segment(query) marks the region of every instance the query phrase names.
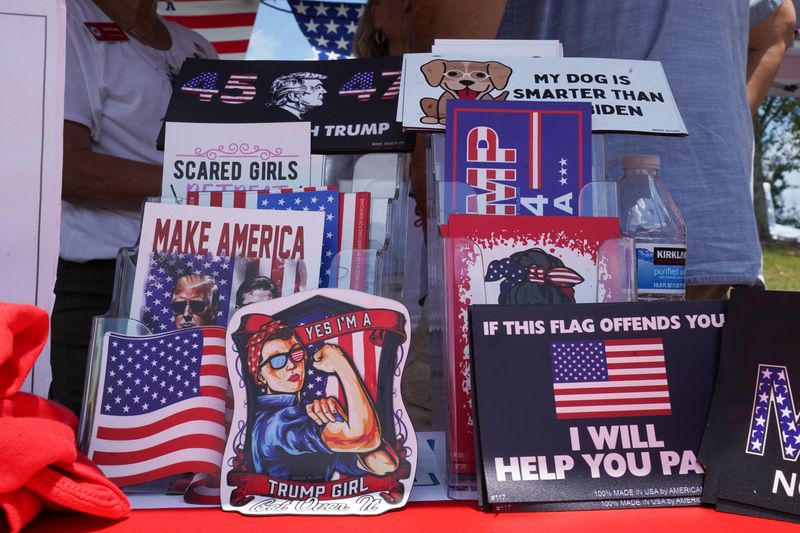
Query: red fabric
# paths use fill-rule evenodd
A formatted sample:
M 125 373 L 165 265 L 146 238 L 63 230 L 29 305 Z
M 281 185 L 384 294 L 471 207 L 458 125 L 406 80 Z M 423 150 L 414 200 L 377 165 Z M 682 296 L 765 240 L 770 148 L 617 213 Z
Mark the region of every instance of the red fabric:
M 0 398 L 8 397 L 18 391 L 44 346 L 47 338 L 49 324 L 47 315 L 44 311 L 33 306 L 5 304 L 0 303 Z
M 16 533 L 33 519 L 42 508 L 77 511 L 107 518 L 122 518 L 130 515 L 130 506 L 125 495 L 76 449 L 75 434 L 78 421 L 72 412 L 60 405 L 29 393 L 18 392 L 46 341 L 48 329 L 48 316 L 43 310 L 31 306 L 0 303 L 0 466 L 0 527 Z
M 34 519 L 42 508 L 41 500 L 32 492 L 23 487 L 14 491 L 6 493 L 0 493 L 0 509 L 4 515 L 0 518 L 0 530 L 17 531 Z M 2 520 L 3 516 L 5 520 L 5 525 Z
M 689 507 L 543 512 L 484 513 L 479 511 L 475 501 L 409 503 L 404 509 L 375 516 L 283 516 L 255 517 L 210 508 L 172 509 L 139 509 L 134 511 L 129 519 L 101 529 L 104 533 L 143 533 L 164 531 L 257 533 L 333 531 L 337 533 L 390 532 L 428 532 L 445 530 L 455 533 L 482 533 L 494 531 L 509 533 L 529 533 L 533 531 L 548 531 L 562 533 L 622 533 L 626 532 L 663 533 L 698 531 L 705 533 L 798 533 L 798 524 L 718 512 L 710 508 Z M 69 517 L 54 513 L 43 513 L 26 529 L 24 533 L 93 533 L 100 530 L 97 520 L 84 515 Z

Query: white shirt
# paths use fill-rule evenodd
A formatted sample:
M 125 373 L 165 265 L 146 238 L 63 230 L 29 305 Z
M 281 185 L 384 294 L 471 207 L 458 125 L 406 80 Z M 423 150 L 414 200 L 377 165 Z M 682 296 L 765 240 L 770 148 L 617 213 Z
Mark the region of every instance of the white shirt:
M 190 57 L 217 58 L 214 48 L 203 37 L 180 25 L 164 20 L 172 40 L 172 47 L 165 51 L 152 49 L 132 37 L 126 41 L 98 41 L 84 24 L 111 21 L 91 0 L 67 0 L 67 26 L 65 120 L 79 123 L 89 127 L 93 151 L 152 164 L 163 164 L 163 153 L 156 149 L 156 142 L 172 91 L 170 76 L 176 76 L 184 59 Z M 140 211 L 90 208 L 63 201 L 60 257 L 74 261 L 115 258 L 119 248 L 134 245 L 139 237 Z

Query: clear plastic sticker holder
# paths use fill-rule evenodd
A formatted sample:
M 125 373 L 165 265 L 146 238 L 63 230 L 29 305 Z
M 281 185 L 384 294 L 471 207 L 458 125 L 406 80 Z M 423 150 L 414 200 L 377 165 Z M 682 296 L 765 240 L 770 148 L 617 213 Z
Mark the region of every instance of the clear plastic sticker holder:
M 376 250 L 376 260 L 366 262 L 375 267 L 371 271 L 374 278 L 368 282 L 376 288 L 375 294 L 402 302 L 407 228 L 407 207 L 409 196 L 410 155 L 406 153 L 381 152 L 356 155 L 337 154 L 324 156 L 323 165 L 324 184 L 338 187 L 341 192 L 370 192 L 369 250 Z M 347 265 L 347 259 L 363 258 L 373 254 L 348 253 L 344 248 L 340 253 L 339 265 Z
M 473 191 L 465 184 L 448 182 L 443 179 L 444 161 L 444 134 L 432 134 L 427 137 L 427 185 L 432 194 L 428 194 L 428 260 L 430 308 L 429 331 L 431 340 L 432 368 L 439 364 L 445 383 L 443 397 L 432 398 L 433 405 L 447 405 L 448 482 L 449 496 L 455 499 L 477 499 L 475 478 L 474 437 L 472 430 L 469 400 L 469 354 L 466 310 L 455 306 L 456 298 L 469 298 L 469 304 L 488 303 L 486 286 L 470 280 L 469 295 L 465 295 L 463 288 L 454 286 L 455 272 L 463 263 L 465 254 L 471 256 L 470 262 L 475 265 L 484 263 L 479 246 L 467 240 L 450 238 L 446 233 L 449 210 L 447 206 L 454 198 L 461 198 Z M 602 242 L 598 250 L 595 277 L 595 301 L 604 302 L 634 301 L 635 273 L 632 267 L 633 241 L 625 236 Z M 605 181 L 605 173 L 602 163 L 592 169 L 598 180 L 587 184 L 580 193 L 578 214 L 590 224 L 590 217 L 614 217 L 618 215 L 616 182 Z M 592 142 L 602 149 L 604 139 L 599 135 Z
M 112 302 L 107 313 L 93 318 L 91 338 L 87 360 L 84 397 L 78 433 L 78 447 L 85 455 L 89 452 L 98 405 L 101 400 L 103 391 L 99 388 L 104 341 L 107 334 L 116 333 L 128 336 L 147 336 L 155 334 L 141 320 L 131 317 L 134 280 L 136 275 L 138 246 L 121 249 L 117 256 Z M 177 476 L 169 476 L 159 480 L 123 487 L 123 491 L 130 497 L 139 499 L 134 500 L 134 507 L 171 507 L 194 506 L 183 501 L 182 493 L 175 493 L 185 488 L 191 473 Z M 293 270 L 299 277 L 305 270 L 305 264 L 299 260 L 287 260 L 282 263 L 285 270 Z M 182 199 L 170 199 L 162 201 L 170 203 L 182 203 Z M 292 289 L 305 290 L 307 287 L 301 283 Z M 150 198 L 148 202 L 162 202 L 157 198 Z
M 636 295 L 635 243 L 632 238 L 625 236 L 608 240 L 602 244 L 598 252 L 597 269 L 597 302 L 634 302 Z M 614 181 L 595 181 L 588 184 L 582 189 L 579 199 L 579 212 L 581 217 L 619 217 L 618 183 Z M 593 135 L 593 141 L 597 138 L 604 139 L 603 135 Z M 595 147 L 598 143 L 592 142 Z
M 367 243 L 364 250 L 379 250 L 380 260 L 372 263 L 370 273 L 375 278 L 368 281 L 369 285 L 381 289 L 375 294 L 401 301 L 403 292 L 405 249 L 406 245 L 410 158 L 408 153 L 386 153 L 313 155 L 311 186 L 325 186 L 336 187 L 339 193 L 370 193 L 369 218 L 363 222 L 367 224 Z M 263 189 L 248 189 L 244 186 L 231 186 L 229 190 L 193 191 L 188 201 L 202 205 L 215 205 L 233 207 L 257 207 L 258 195 Z M 292 187 L 292 183 L 273 186 L 269 189 L 283 190 Z M 346 247 L 341 252 L 350 252 Z M 349 256 L 360 256 L 352 252 Z

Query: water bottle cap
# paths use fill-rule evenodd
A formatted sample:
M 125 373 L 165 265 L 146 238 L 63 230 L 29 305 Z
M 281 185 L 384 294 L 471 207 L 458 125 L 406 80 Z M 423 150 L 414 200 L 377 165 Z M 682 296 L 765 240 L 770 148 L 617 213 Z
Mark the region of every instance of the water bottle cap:
M 660 158 L 658 155 L 636 154 L 623 155 L 622 166 L 623 170 L 632 169 L 653 169 L 657 170 L 660 169 Z

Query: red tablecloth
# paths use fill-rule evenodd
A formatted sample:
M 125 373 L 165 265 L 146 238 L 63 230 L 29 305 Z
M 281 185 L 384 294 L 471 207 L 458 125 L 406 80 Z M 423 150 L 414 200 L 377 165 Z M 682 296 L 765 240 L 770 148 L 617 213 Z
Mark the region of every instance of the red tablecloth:
M 240 533 L 254 531 L 261 533 L 276 532 L 333 531 L 337 533 L 377 531 L 443 531 L 447 533 L 460 533 L 466 531 L 521 531 L 616 533 L 632 531 L 652 533 L 665 532 L 698 531 L 703 533 L 720 532 L 752 532 L 762 528 L 772 533 L 800 531 L 798 524 L 721 513 L 703 508 L 634 509 L 629 510 L 491 514 L 479 512 L 474 502 L 449 502 L 445 503 L 413 503 L 403 510 L 373 517 L 248 517 L 215 509 L 136 510 L 128 519 L 113 523 L 82 515 L 72 514 L 46 513 L 37 518 L 24 532 L 31 533 L 59 531 L 59 533 L 109 531 L 114 533 L 176 531 L 187 532 Z

